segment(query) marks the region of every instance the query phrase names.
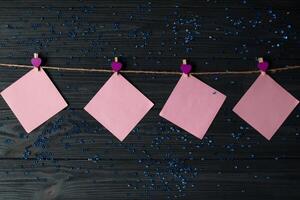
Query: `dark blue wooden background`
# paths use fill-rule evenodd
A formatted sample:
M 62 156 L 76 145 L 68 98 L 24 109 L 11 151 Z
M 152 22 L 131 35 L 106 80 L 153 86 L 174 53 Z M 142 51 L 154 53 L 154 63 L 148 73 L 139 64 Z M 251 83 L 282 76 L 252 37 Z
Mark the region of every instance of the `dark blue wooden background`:
M 256 78 L 258 74 L 248 75 L 209 75 L 197 77 L 227 95 L 226 101 L 203 140 L 194 137 L 158 116 L 160 110 L 179 78 L 179 75 L 141 75 L 125 74 L 126 78 L 155 103 L 154 107 L 122 144 L 82 109 L 85 105 L 111 75 L 106 73 L 72 72 L 46 70 L 69 104 L 68 108 L 57 115 L 29 135 L 25 132 L 5 102 L 0 97 L 0 199 L 10 200 L 27 199 L 204 199 L 212 200 L 223 199 L 263 200 L 270 199 L 300 199 L 300 151 L 299 147 L 300 135 L 300 111 L 298 106 L 272 139 L 268 141 L 231 111 L 235 104 Z M 8 1 L 0 0 L 0 63 L 29 64 L 33 53 L 38 51 L 44 58 L 46 65 L 65 67 L 109 68 L 112 56 L 119 56 L 125 65 L 125 70 L 158 70 L 178 71 L 182 58 L 188 58 L 193 64 L 195 71 L 256 70 L 256 57 L 263 56 L 271 61 L 271 68 L 300 64 L 299 55 L 299 3 L 294 0 L 248 0 L 148 1 L 86 1 L 64 0 L 46 1 L 36 0 L 18 1 L 12 0 Z M 300 70 L 291 70 L 270 75 L 298 99 L 300 99 Z M 28 70 L 0 67 L 0 91 L 25 74 Z

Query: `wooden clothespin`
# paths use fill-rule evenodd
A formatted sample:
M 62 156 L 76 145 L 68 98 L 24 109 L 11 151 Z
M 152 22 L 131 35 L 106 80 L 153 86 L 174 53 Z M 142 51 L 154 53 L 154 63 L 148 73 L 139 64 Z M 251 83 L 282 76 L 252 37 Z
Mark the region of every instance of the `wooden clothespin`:
M 118 57 L 114 57 L 114 61 L 112 63 L 112 70 L 118 74 L 119 74 L 119 70 L 120 71 L 122 67 L 122 63 L 118 61 Z
M 39 59 L 38 53 L 34 53 L 33 56 L 33 58 L 31 60 L 32 65 L 39 70 L 40 70 L 40 65 L 41 67 L 42 61 L 40 57 Z
M 192 67 L 192 66 L 188 64 L 187 63 L 187 59 L 183 59 L 182 62 L 181 66 L 180 67 L 182 72 L 188 76 L 189 76 L 190 71 L 191 73 Z
M 269 66 L 269 63 L 265 61 L 264 61 L 263 57 L 259 57 L 258 60 L 258 67 L 260 70 L 262 75 L 265 75 L 267 70 Z

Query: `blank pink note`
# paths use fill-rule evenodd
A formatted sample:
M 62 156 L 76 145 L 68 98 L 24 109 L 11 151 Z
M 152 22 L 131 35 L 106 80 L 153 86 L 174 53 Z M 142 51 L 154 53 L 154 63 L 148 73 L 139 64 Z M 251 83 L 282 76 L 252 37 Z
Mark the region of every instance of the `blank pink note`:
M 148 99 L 121 75 L 116 73 L 114 73 L 111 77 L 84 108 L 87 112 L 91 115 L 107 129 L 121 141 L 123 141 L 125 138 L 152 107 L 154 104 Z
M 3 91 L 0 93 L 17 118 L 26 131 L 28 133 L 29 133 L 67 106 L 67 104 L 45 72 L 42 68 L 38 71 L 37 69 L 33 69 L 26 74 Z
M 233 109 L 233 111 L 237 114 L 259 132 L 266 138 L 270 140 L 275 133 L 293 110 L 297 105 L 300 102 L 290 94 L 269 76 L 266 74 L 264 75 L 260 75 L 244 95 Z
M 205 134 L 210 126 L 220 108 L 225 100 L 226 96 L 209 86 L 203 82 L 192 76 L 182 75 L 180 79 L 174 89 L 159 115 L 197 137 L 202 139 Z

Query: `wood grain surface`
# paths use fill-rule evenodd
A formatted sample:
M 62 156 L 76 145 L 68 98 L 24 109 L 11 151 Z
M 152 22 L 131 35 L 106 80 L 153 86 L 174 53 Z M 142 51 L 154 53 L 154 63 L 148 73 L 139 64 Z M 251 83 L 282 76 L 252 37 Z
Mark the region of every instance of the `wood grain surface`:
M 126 78 L 156 104 L 122 143 L 82 109 L 111 75 L 107 73 L 81 72 L 71 72 L 47 70 L 47 73 L 69 104 L 68 108 L 56 115 L 30 134 L 26 133 L 3 99 L 0 97 L 0 199 L 10 200 L 33 199 L 200 199 L 216 200 L 221 199 L 235 200 L 300 199 L 300 151 L 299 147 L 300 135 L 300 111 L 298 106 L 284 123 L 272 140 L 268 141 L 250 126 L 236 115 L 231 110 L 257 77 L 257 74 L 245 75 L 214 75 L 198 76 L 196 77 L 227 95 L 227 99 L 203 140 L 199 140 L 181 129 L 161 118 L 158 114 L 178 80 L 179 75 L 168 75 L 124 74 Z M 47 66 L 74 67 L 110 69 L 111 58 L 118 55 L 124 64 L 124 70 L 141 70 L 178 71 L 182 58 L 187 58 L 193 65 L 193 71 L 253 70 L 256 66 L 256 57 L 263 56 L 269 60 L 272 68 L 294 65 L 300 65 L 299 48 L 299 2 L 291 0 L 249 0 L 223 1 L 211 0 L 189 1 L 86 1 L 78 0 L 50 1 L 30 0 L 24 1 L 0 0 L 0 63 L 29 64 L 34 52 L 39 52 Z M 289 92 L 300 100 L 300 69 L 269 74 Z M 23 69 L 0 67 L 0 92 L 28 71 Z

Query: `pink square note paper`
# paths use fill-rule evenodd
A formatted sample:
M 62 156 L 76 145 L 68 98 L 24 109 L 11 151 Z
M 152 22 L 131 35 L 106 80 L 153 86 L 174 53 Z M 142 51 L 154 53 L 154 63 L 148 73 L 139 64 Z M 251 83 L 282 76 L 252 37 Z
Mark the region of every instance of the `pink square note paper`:
M 207 131 L 226 98 L 226 96 L 209 86 L 203 82 L 192 76 L 182 75 L 176 86 L 167 101 L 159 115 L 197 137 L 202 139 Z
M 154 104 L 148 99 L 130 83 L 120 74 L 114 73 L 110 78 L 91 100 L 85 107 L 84 109 L 114 135 L 122 142 L 126 137 L 144 116 L 152 107 Z
M 249 89 L 244 95 L 233 109 L 234 112 L 247 122 L 267 139 L 270 140 L 271 138 L 279 128 L 288 116 L 293 110 L 297 105 L 300 102 L 290 94 L 270 77 L 266 73 L 265 75 L 261 74 L 252 85 Z
M 7 88 L 0 93 L 17 118 L 28 134 L 67 106 L 67 104 L 45 72 L 42 68 L 38 71 L 37 69 L 33 69 L 26 74 Z

